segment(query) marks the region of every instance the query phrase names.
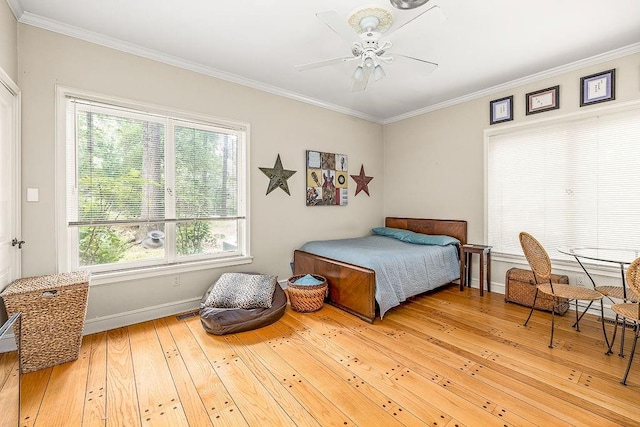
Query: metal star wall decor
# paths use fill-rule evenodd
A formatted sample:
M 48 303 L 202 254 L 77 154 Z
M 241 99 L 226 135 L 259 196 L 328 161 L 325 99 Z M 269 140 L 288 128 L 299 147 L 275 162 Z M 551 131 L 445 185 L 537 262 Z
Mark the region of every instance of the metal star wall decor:
M 361 165 L 360 174 L 358 175 L 350 175 L 355 181 L 357 185 L 355 195 L 358 195 L 359 191 L 363 191 L 369 196 L 370 196 L 368 188 L 368 184 L 374 177 L 366 176 L 365 174 L 363 165 Z
M 269 186 L 266 193 L 267 195 L 275 189 L 280 188 L 284 191 L 290 196 L 287 180 L 289 178 L 297 171 L 289 170 L 285 170 L 282 165 L 279 153 L 273 168 L 269 168 L 259 167 L 259 168 L 266 176 L 270 178 Z

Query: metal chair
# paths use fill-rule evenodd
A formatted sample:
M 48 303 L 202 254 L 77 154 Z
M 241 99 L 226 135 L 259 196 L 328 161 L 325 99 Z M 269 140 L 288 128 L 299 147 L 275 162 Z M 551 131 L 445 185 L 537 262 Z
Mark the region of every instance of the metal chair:
M 621 384 L 626 385 L 626 381 L 633 361 L 636 346 L 640 332 L 640 304 L 636 303 L 622 303 L 618 304 L 614 304 L 610 307 L 616 314 L 616 320 L 614 332 L 614 338 L 618 325 L 618 318 L 622 317 L 623 328 L 628 320 L 634 323 L 634 339 L 627 367 L 624 375 Z M 640 300 L 640 258 L 637 258 L 629 267 L 626 274 L 627 284 L 636 300 Z
M 579 333 L 579 321 L 590 307 L 594 301 L 601 301 L 603 297 L 601 293 L 595 290 L 572 285 L 556 283 L 552 283 L 551 276 L 551 261 L 544 247 L 531 235 L 522 231 L 519 235 L 520 243 L 526 258 L 534 274 L 536 285 L 536 290 L 534 296 L 534 300 L 528 317 L 524 324 L 526 326 L 532 315 L 539 291 L 548 296 L 553 300 L 551 330 L 551 334 L 549 348 L 553 348 L 553 341 L 555 317 L 555 312 L 560 303 L 561 298 L 575 301 L 576 323 L 573 325 Z M 587 308 L 579 315 L 578 306 L 578 300 L 589 301 Z

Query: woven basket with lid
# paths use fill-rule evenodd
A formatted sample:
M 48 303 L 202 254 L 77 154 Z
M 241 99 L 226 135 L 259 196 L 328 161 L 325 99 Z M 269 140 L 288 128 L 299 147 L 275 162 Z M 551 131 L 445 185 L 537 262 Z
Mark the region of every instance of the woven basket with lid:
M 86 313 L 90 276 L 88 272 L 80 272 L 64 273 L 18 279 L 9 285 L 0 295 L 3 300 L 9 317 L 16 312 L 22 312 L 21 341 L 21 372 L 26 373 L 78 359 Z
M 312 312 L 320 310 L 323 306 L 324 300 L 326 297 L 328 288 L 328 284 L 326 280 L 323 276 L 312 274 L 315 279 L 323 281 L 322 283 L 315 285 L 298 285 L 294 282 L 307 275 L 303 274 L 290 277 L 287 284 L 287 290 L 292 310 L 299 312 Z

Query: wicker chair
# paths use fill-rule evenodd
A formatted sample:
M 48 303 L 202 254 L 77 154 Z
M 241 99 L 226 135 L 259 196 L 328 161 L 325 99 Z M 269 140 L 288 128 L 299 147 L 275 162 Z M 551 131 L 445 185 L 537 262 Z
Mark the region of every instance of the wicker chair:
M 574 326 L 579 333 L 579 321 L 590 307 L 594 301 L 602 301 L 603 295 L 598 291 L 568 284 L 552 283 L 551 276 L 551 261 L 546 251 L 540 243 L 532 236 L 525 232 L 521 232 L 519 237 L 522 248 L 526 258 L 530 266 L 534 273 L 534 278 L 536 282 L 536 290 L 534 296 L 534 300 L 528 317 L 524 324 L 526 326 L 532 315 L 537 297 L 539 292 L 550 296 L 553 302 L 553 307 L 551 311 L 552 318 L 551 327 L 551 334 L 549 348 L 553 348 L 554 323 L 556 307 L 560 304 L 559 299 L 562 298 L 575 301 L 576 320 Z M 579 316 L 577 300 L 590 301 L 587 307 Z
M 623 317 L 623 322 L 630 321 L 634 322 L 634 339 L 627 367 L 623 378 L 621 384 L 625 385 L 633 359 L 638 338 L 640 334 L 640 304 L 636 303 L 622 303 L 612 305 L 611 308 L 616 314 L 616 324 L 614 332 L 614 336 L 617 329 L 619 316 Z M 640 257 L 629 266 L 626 273 L 627 283 L 632 294 L 636 297 L 636 301 L 640 299 Z
M 636 294 L 632 292 L 626 292 L 625 296 L 624 288 L 620 286 L 614 286 L 606 285 L 604 286 L 595 286 L 595 290 L 603 294 L 604 296 L 617 299 L 635 303 L 640 302 L 640 298 Z

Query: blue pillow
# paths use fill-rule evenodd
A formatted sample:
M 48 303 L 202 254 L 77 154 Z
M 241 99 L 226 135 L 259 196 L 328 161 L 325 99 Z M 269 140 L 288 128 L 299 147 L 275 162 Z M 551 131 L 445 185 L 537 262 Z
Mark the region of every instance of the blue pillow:
M 371 229 L 374 234 L 394 238 L 398 240 L 402 240 L 411 234 L 416 234 L 411 231 L 404 229 L 400 229 L 388 227 L 379 227 Z
M 440 246 L 455 245 L 459 245 L 460 241 L 454 237 L 443 235 L 430 235 L 417 233 L 413 233 L 413 235 L 409 235 L 402 239 L 402 241 L 409 243 L 424 245 L 435 245 Z
M 435 245 L 439 246 L 458 245 L 461 243 L 458 239 L 444 235 L 430 235 L 413 232 L 409 230 L 386 227 L 379 227 L 371 229 L 374 234 L 393 238 L 408 243 L 424 245 Z

